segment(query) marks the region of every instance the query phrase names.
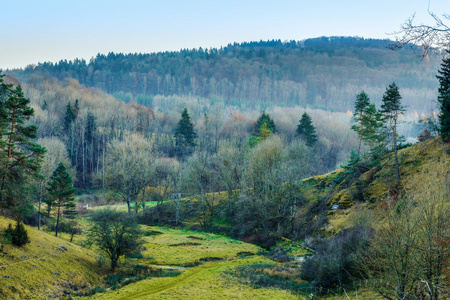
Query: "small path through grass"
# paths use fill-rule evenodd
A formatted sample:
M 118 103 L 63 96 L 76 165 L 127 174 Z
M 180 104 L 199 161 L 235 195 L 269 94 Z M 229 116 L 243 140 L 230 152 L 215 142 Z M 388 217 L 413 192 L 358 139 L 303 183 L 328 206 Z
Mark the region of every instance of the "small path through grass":
M 197 267 L 191 268 L 188 272 L 184 272 L 184 273 L 178 276 L 174 277 L 172 281 L 166 284 L 159 285 L 151 288 L 130 293 L 127 293 L 122 296 L 117 294 L 117 297 L 113 297 L 116 295 L 106 295 L 105 299 L 110 297 L 116 299 L 137 299 L 154 294 L 173 288 L 182 284 L 209 270 L 219 267 L 215 264 L 211 264 L 209 265 L 204 265 Z M 171 269 L 181 270 L 186 268 L 179 267 L 157 266 L 162 268 Z M 120 289 L 118 293 L 120 294 Z
M 168 277 L 150 278 L 125 286 L 118 290 L 112 291 L 92 296 L 95 299 L 165 299 L 177 300 L 192 299 L 265 299 L 269 300 L 282 299 L 299 299 L 299 297 L 287 291 L 271 288 L 260 288 L 256 289 L 252 287 L 230 279 L 222 275 L 223 271 L 231 269 L 241 265 L 259 263 L 268 261 L 265 257 L 256 256 L 251 258 L 238 259 L 216 262 L 209 262 L 199 266 L 188 268 L 180 275 L 173 277 Z

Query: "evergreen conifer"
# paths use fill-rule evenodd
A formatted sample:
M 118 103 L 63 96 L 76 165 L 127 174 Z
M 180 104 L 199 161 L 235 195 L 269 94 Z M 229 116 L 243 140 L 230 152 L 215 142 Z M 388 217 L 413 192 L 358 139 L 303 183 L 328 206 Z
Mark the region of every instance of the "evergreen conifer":
M 363 139 L 363 131 L 365 128 L 364 118 L 370 105 L 370 101 L 368 95 L 363 91 L 362 91 L 356 96 L 355 105 L 355 112 L 353 117 L 357 124 L 352 126 L 352 129 L 358 133 L 360 141 L 359 143 L 358 154 L 360 154 L 362 141 Z
M 66 107 L 66 111 L 64 121 L 64 126 L 65 130 L 69 130 L 72 123 L 76 118 L 77 117 L 71 105 L 70 100 Z
M 266 123 L 266 127 L 271 131 L 269 132 L 275 133 L 277 132 L 275 123 L 271 117 L 263 111 L 263 112 L 256 122 L 254 130 L 255 132 L 259 133 L 259 131 L 262 127 L 264 123 Z
M 302 117 L 296 131 L 297 135 L 298 135 L 306 140 L 308 146 L 313 146 L 317 140 L 317 137 L 315 133 L 315 127 L 313 126 L 311 117 L 305 112 L 302 116 Z
M 34 110 L 29 105 L 30 100 L 24 97 L 23 92 L 20 86 L 14 88 L 13 85 L 4 83 L 3 79 L 4 75 L 0 74 L 0 205 L 4 208 L 9 208 L 18 220 L 32 210 L 32 204 L 28 201 L 29 183 L 30 177 L 39 177 L 40 166 L 46 149 L 33 141 L 37 135 L 37 126 L 33 125 L 26 125 L 27 121 L 33 116 Z
M 397 144 L 399 138 L 397 132 L 398 119 L 401 113 L 405 111 L 404 105 L 402 107 L 401 100 L 402 98 L 399 92 L 398 86 L 393 82 L 386 90 L 383 96 L 381 108 L 381 112 L 383 113 L 385 122 L 387 127 L 392 131 L 392 148 L 394 152 L 396 171 L 397 182 L 401 181 L 400 180 L 400 174 L 398 161 Z
M 75 209 L 74 196 L 75 190 L 72 186 L 72 177 L 71 177 L 63 163 L 60 163 L 53 173 L 49 181 L 47 189 L 49 193 L 52 197 L 54 201 L 54 205 L 57 209 L 57 218 L 55 230 L 55 236 L 58 236 L 58 232 L 60 220 L 63 214 L 70 217 L 76 214 Z
M 450 141 L 450 56 L 442 60 L 441 70 L 437 71 L 440 73 L 437 77 L 439 81 L 438 96 L 438 100 L 440 108 L 439 120 L 440 126 L 440 131 L 442 139 L 447 142 Z M 450 55 L 450 50 L 446 50 L 447 54 Z
M 194 131 L 194 127 L 189 115 L 187 109 L 185 108 L 178 123 L 175 133 L 176 145 L 181 153 L 185 154 L 191 152 L 196 145 L 195 140 L 197 136 L 196 132 Z

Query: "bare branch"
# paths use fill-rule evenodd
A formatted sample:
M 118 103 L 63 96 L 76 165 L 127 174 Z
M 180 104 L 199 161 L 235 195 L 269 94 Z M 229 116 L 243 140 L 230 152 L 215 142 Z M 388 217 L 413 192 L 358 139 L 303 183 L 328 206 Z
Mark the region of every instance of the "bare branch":
M 441 17 L 428 9 L 428 13 L 434 20 L 434 25 L 420 24 L 415 24 L 415 15 L 413 15 L 409 18 L 400 26 L 400 30 L 391 34 L 400 35 L 393 44 L 392 44 L 387 47 L 393 50 L 398 50 L 408 46 L 414 47 L 415 46 L 422 46 L 422 52 L 419 56 L 424 59 L 432 49 L 450 49 L 450 14 L 444 13 Z

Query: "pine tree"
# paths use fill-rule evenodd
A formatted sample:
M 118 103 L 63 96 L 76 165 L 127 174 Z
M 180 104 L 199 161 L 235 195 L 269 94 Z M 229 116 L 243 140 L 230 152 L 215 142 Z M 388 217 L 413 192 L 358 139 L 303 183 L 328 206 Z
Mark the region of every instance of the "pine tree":
M 383 113 L 386 126 L 391 129 L 392 133 L 392 148 L 394 152 L 395 161 L 396 169 L 396 177 L 398 183 L 400 180 L 400 174 L 399 169 L 397 148 L 398 136 L 397 131 L 398 119 L 401 113 L 405 111 L 405 107 L 401 105 L 401 100 L 402 98 L 399 92 L 399 88 L 397 87 L 395 83 L 392 83 L 386 90 L 383 96 L 381 108 L 381 112 Z
M 262 127 L 265 122 L 268 130 L 269 129 L 272 133 L 276 133 L 277 132 L 275 123 L 274 123 L 273 119 L 269 118 L 271 117 L 263 111 L 262 115 L 259 117 L 255 125 L 254 132 L 260 133 L 259 132 L 259 131 Z
M 306 140 L 308 146 L 313 146 L 317 140 L 317 136 L 315 134 L 315 127 L 313 126 L 311 117 L 305 112 L 302 116 L 302 117 L 296 131 L 297 135 L 298 135 Z
M 440 131 L 442 139 L 447 142 L 450 141 L 450 57 L 446 57 L 443 61 L 441 65 L 441 70 L 438 71 L 440 75 L 437 76 L 439 81 L 438 96 L 438 100 L 440 108 L 439 122 L 440 124 Z M 446 50 L 447 54 L 450 54 L 450 50 Z
M 195 141 L 197 134 L 195 133 L 193 124 L 188 113 L 187 109 L 185 108 L 178 123 L 178 125 L 175 131 L 176 146 L 178 147 L 179 151 L 183 154 L 190 153 L 196 145 Z
M 15 88 L 10 84 L 3 83 L 3 75 L 0 74 L 0 204 L 3 209 L 7 208 L 11 210 L 18 219 L 27 214 L 32 208 L 29 198 L 27 194 L 30 188 L 29 179 L 33 177 L 39 177 L 40 165 L 45 154 L 46 149 L 33 141 L 36 137 L 38 128 L 34 125 L 25 125 L 28 120 L 33 116 L 34 110 L 28 106 L 30 100 L 24 97 L 21 87 L 19 85 Z
M 367 94 L 363 91 L 362 91 L 356 96 L 355 105 L 355 112 L 353 117 L 357 124 L 352 126 L 352 129 L 358 133 L 360 141 L 359 143 L 358 154 L 360 154 L 361 150 L 361 146 L 363 138 L 362 135 L 363 135 L 363 131 L 365 127 L 364 121 L 364 117 L 367 113 L 370 104 L 370 100 Z
M 58 236 L 58 232 L 60 220 L 63 214 L 69 217 L 75 215 L 75 208 L 74 197 L 75 189 L 72 185 L 72 177 L 71 177 L 63 163 L 60 163 L 53 173 L 48 184 L 47 189 L 54 201 L 54 205 L 57 209 L 57 218 L 55 230 L 55 236 Z
M 65 130 L 69 130 L 71 126 L 71 125 L 75 120 L 77 116 L 74 111 L 74 110 L 71 105 L 70 100 L 66 107 L 66 112 L 64 120 L 64 126 Z

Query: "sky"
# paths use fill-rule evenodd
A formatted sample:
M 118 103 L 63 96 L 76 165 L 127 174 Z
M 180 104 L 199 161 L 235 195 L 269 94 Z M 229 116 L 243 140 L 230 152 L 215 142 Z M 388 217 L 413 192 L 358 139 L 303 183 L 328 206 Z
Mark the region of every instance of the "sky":
M 1 8 L 0 17 L 0 69 L 17 68 L 46 61 L 56 62 L 62 59 L 71 60 L 77 58 L 88 60 L 99 53 L 106 54 L 110 52 L 135 53 L 146 53 L 197 48 L 219 48 L 230 43 L 239 42 L 278 39 L 283 40 L 300 40 L 322 36 L 357 36 L 367 38 L 395 39 L 395 35 L 389 34 L 399 30 L 401 24 L 415 13 L 418 22 L 433 24 L 427 13 L 427 8 L 439 15 L 450 12 L 450 0 L 271 0 L 128 0 L 124 1 L 108 0 L 0 0 Z

